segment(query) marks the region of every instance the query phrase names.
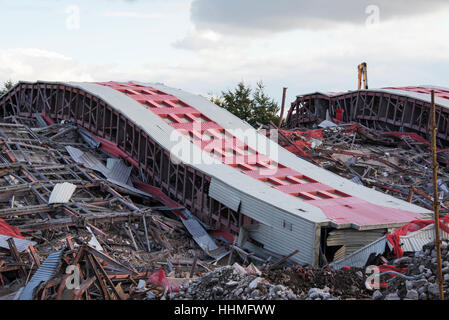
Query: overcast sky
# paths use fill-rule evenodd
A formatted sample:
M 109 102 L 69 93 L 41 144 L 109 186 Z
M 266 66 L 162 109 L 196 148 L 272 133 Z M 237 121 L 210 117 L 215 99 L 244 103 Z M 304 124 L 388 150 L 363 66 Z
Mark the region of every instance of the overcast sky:
M 6 80 L 117 81 L 135 80 L 161 83 L 200 94 L 219 94 L 221 90 L 232 88 L 241 80 L 253 85 L 261 79 L 265 84 L 267 92 L 280 103 L 283 86 L 288 87 L 287 104 L 298 94 L 314 91 L 343 91 L 355 89 L 357 84 L 356 66 L 364 60 L 368 63 L 369 87 L 376 87 L 430 84 L 449 87 L 449 1 L 445 0 L 313 0 L 109 0 L 84 1 L 46 0 L 0 0 L 0 83 Z

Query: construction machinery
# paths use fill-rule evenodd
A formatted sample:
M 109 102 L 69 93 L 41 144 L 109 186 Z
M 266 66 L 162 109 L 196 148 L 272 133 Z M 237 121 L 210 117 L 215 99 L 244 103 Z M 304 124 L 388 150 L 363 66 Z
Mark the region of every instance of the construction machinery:
M 361 90 L 362 88 L 362 77 L 363 79 L 363 89 L 368 89 L 367 69 L 367 64 L 368 63 L 364 62 L 358 65 L 358 90 Z

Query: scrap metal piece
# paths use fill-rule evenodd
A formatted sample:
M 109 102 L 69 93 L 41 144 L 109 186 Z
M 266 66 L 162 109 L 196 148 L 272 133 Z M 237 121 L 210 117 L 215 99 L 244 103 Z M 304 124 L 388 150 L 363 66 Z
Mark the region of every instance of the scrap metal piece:
M 31 245 L 36 245 L 36 242 L 34 242 L 29 240 L 17 238 L 5 235 L 0 235 L 0 248 L 9 249 L 8 242 L 6 241 L 10 238 L 12 238 L 16 247 L 18 252 L 20 253 L 24 251 Z
M 20 295 L 19 300 L 33 300 L 34 290 L 41 282 L 45 282 L 53 278 L 57 271 L 61 258 L 63 250 L 61 250 L 50 254 L 47 258 L 38 269 L 26 286 Z
M 96 149 L 97 148 L 100 146 L 100 142 L 99 142 L 93 138 L 93 137 L 90 133 L 83 129 L 79 128 L 78 128 L 81 138 L 91 147 Z
M 55 185 L 52 191 L 48 202 L 49 204 L 60 203 L 68 203 L 72 196 L 76 188 L 76 185 L 69 183 L 65 182 L 63 183 L 59 183 Z
M 123 184 L 127 183 L 130 176 L 132 170 L 132 166 L 128 166 L 121 160 L 119 160 L 114 162 L 110 170 L 106 175 L 109 181 L 116 182 Z
M 424 245 L 431 242 L 435 240 L 435 229 L 433 224 L 426 227 L 411 233 L 404 236 L 400 236 L 401 249 L 405 252 L 416 252 L 422 250 Z M 449 234 L 443 230 L 441 230 L 440 235 L 440 240 L 449 240 Z M 390 249 L 394 247 L 388 242 Z
M 194 240 L 204 251 L 206 253 L 210 256 L 218 260 L 220 259 L 228 253 L 224 247 L 218 247 L 215 242 L 211 237 L 196 219 L 184 208 L 183 213 L 188 219 L 180 219 L 186 228 L 192 236 Z
M 318 126 L 318 127 L 323 128 L 331 127 L 335 127 L 337 126 L 334 122 L 327 120 L 325 120 L 321 122 Z
M 340 269 L 345 266 L 354 267 L 364 267 L 369 257 L 372 253 L 379 254 L 383 253 L 385 251 L 385 247 L 388 241 L 385 235 L 377 240 L 371 243 L 356 251 L 344 258 L 340 260 L 331 263 L 330 266 L 335 269 Z

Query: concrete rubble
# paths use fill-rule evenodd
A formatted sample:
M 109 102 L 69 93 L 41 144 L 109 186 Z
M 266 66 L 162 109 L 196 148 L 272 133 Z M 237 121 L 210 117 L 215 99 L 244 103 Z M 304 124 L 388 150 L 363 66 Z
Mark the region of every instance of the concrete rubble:
M 427 244 L 419 251 L 404 258 L 399 258 L 393 261 L 394 265 L 400 267 L 407 268 L 403 275 L 414 279 L 408 279 L 401 277 L 395 277 L 388 283 L 388 287 L 384 290 L 377 290 L 372 294 L 372 299 L 377 300 L 438 300 L 440 295 L 439 288 L 437 279 L 438 275 L 436 257 L 437 253 L 433 242 Z M 449 301 L 449 258 L 448 243 L 445 241 L 442 242 L 442 269 L 444 281 L 444 289 L 445 299 Z
M 289 289 L 282 285 L 275 285 L 270 283 L 264 278 L 254 274 L 247 273 L 243 274 L 231 266 L 225 266 L 208 273 L 199 278 L 192 281 L 179 288 L 179 292 L 171 295 L 170 298 L 174 299 L 201 300 L 293 300 L 300 298 Z

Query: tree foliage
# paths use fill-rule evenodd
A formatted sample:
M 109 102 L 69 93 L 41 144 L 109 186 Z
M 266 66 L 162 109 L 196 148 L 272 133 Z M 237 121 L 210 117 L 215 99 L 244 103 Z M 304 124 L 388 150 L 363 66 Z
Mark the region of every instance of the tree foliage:
M 272 121 L 276 123 L 278 118 L 276 114 L 279 110 L 278 104 L 264 93 L 264 86 L 262 82 L 258 82 L 254 91 L 250 86 L 246 86 L 243 82 L 239 82 L 234 90 L 228 90 L 225 92 L 221 91 L 221 96 L 217 98 L 211 98 L 211 101 L 221 107 L 222 107 L 253 126 L 256 126 L 258 123 L 268 125 Z
M 0 96 L 1 96 L 5 94 L 11 89 L 14 87 L 15 83 L 13 81 L 9 80 L 5 82 L 4 82 L 2 87 L 0 89 Z

